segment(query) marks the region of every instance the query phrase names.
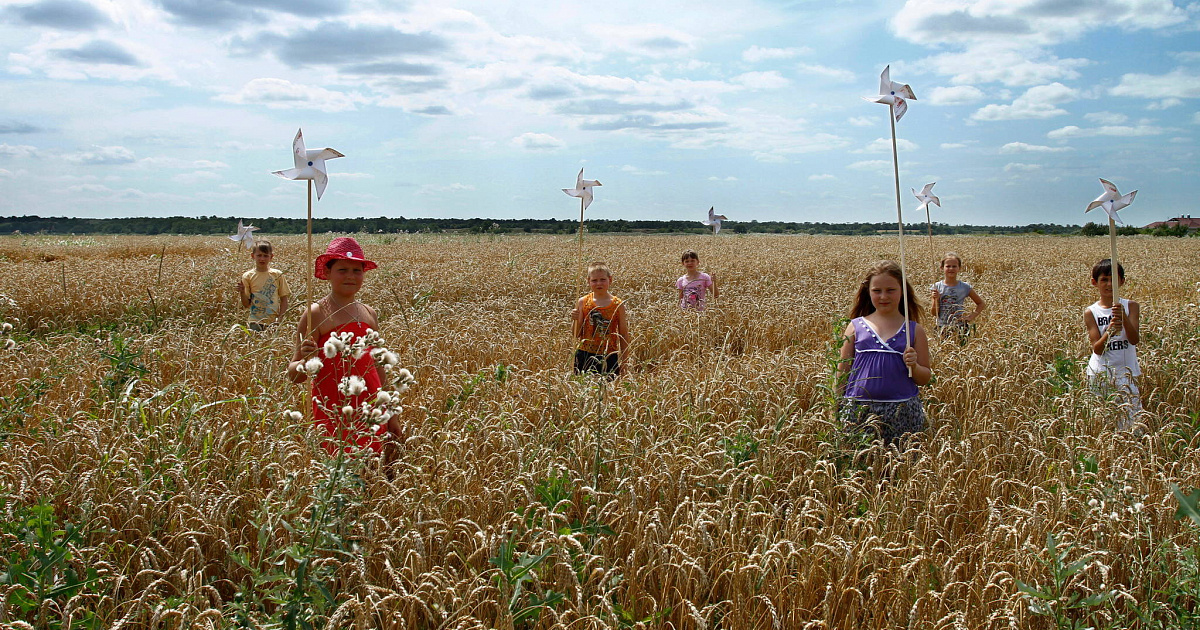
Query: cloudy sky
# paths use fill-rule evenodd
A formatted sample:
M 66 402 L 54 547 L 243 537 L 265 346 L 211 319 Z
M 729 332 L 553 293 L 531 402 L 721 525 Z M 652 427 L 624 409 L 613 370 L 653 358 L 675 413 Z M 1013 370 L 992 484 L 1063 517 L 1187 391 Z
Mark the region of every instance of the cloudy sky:
M 291 165 L 290 142 L 301 126 L 310 148 L 332 146 L 348 156 L 328 163 L 332 182 L 316 210 L 322 217 L 577 217 L 578 203 L 564 195 L 580 167 L 603 183 L 589 212 L 596 218 L 699 219 L 711 204 L 734 220 L 883 221 L 895 217 L 887 108 L 859 98 L 877 92 L 880 70 L 891 63 L 892 79 L 911 84 L 918 98 L 897 127 L 905 208 L 917 206 L 907 190 L 935 180 L 943 203 L 934 220 L 975 224 L 1082 223 L 1085 204 L 1100 193 L 1099 175 L 1141 193 L 1124 217 L 1136 225 L 1190 211 L 1199 215 L 1200 3 L 1194 0 L 720 0 L 608 0 L 602 3 L 487 0 L 0 0 L 0 215 L 83 216 L 301 216 L 305 185 L 268 174 Z

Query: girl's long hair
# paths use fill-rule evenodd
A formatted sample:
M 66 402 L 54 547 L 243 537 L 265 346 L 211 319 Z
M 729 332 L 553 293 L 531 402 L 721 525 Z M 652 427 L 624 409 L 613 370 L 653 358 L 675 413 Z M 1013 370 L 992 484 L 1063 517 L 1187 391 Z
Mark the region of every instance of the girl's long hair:
M 878 262 L 871 267 L 856 293 L 854 303 L 849 313 L 850 318 L 862 317 L 871 314 L 876 310 L 871 301 L 869 288 L 871 279 L 877 275 L 888 275 L 896 279 L 899 284 L 904 282 L 900 266 L 893 261 L 885 260 Z M 906 316 L 909 320 L 920 323 L 921 307 L 916 298 L 916 293 L 909 283 L 907 289 L 908 301 L 907 306 L 902 300 L 898 307 L 902 315 Z

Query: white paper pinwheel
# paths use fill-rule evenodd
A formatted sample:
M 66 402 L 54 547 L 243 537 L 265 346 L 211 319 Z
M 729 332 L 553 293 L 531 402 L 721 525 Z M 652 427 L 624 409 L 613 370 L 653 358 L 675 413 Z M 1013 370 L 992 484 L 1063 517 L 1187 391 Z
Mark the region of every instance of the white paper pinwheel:
M 1098 207 L 1102 208 L 1115 223 L 1124 225 L 1116 212 L 1130 205 L 1134 200 L 1137 190 L 1122 196 L 1116 186 L 1110 181 L 1100 178 L 1099 180 L 1106 191 L 1089 204 L 1085 212 L 1090 211 Z
M 228 238 L 239 243 L 239 247 L 244 247 L 247 249 L 253 249 L 255 237 L 252 233 L 260 228 L 250 225 L 244 225 L 239 219 L 237 234 L 229 236 Z
M 585 209 L 589 206 L 593 199 L 592 187 L 603 186 L 598 180 L 587 180 L 583 178 L 584 169 L 582 167 L 577 176 L 577 181 L 575 189 L 561 189 L 570 196 L 582 199 L 583 208 Z
M 922 190 L 918 192 L 916 189 L 911 189 L 914 195 L 921 203 L 916 210 L 928 210 L 928 205 L 932 203 L 940 208 L 940 199 L 936 196 L 932 194 L 932 189 L 936 182 L 925 184 Z
M 707 220 L 703 220 L 702 223 L 707 226 L 712 226 L 714 229 L 714 234 L 719 233 L 723 220 L 727 220 L 727 216 L 715 214 L 715 207 L 710 207 Z
M 313 180 L 316 187 L 317 198 L 320 199 L 328 183 L 328 177 L 325 165 L 326 160 L 343 157 L 342 153 L 330 148 L 325 148 L 318 150 L 306 150 L 301 130 L 298 130 L 293 145 L 295 168 L 272 172 L 275 174 L 286 179 L 297 180 Z
M 890 80 L 890 65 L 883 70 L 881 75 L 879 96 L 870 97 L 862 97 L 866 100 L 873 102 L 892 105 L 896 122 L 902 118 L 907 109 L 906 99 L 916 100 L 915 95 L 909 85 L 897 83 Z

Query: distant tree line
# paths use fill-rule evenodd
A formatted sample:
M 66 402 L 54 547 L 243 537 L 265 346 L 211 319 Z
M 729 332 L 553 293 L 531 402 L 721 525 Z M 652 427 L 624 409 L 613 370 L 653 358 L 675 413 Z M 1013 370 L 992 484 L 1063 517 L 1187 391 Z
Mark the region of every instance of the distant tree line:
M 234 232 L 238 217 L 201 216 L 195 217 L 77 218 L 25 216 L 0 217 L 0 234 L 129 234 L 152 235 L 164 234 L 195 235 L 229 234 Z M 313 221 L 314 232 L 323 233 L 501 233 L 572 234 L 579 228 L 575 220 L 539 219 L 476 219 L 380 217 L 376 218 L 320 218 Z M 737 233 L 866 235 L 895 232 L 895 223 L 833 223 L 758 221 L 726 221 L 723 229 Z M 1107 235 L 1107 226 L 1093 223 L 1084 225 L 1032 224 L 1021 226 L 976 226 L 933 223 L 933 232 L 940 235 L 961 234 L 1000 234 Z M 705 234 L 712 230 L 696 221 L 617 220 L 593 219 L 585 224 L 589 233 Z M 300 234 L 305 232 L 305 219 L 272 217 L 248 220 L 264 234 Z M 915 234 L 926 234 L 926 224 L 914 223 L 904 226 Z M 1168 229 L 1145 232 L 1174 236 L 1186 235 L 1186 231 Z M 1122 227 L 1121 234 L 1142 232 L 1138 228 Z

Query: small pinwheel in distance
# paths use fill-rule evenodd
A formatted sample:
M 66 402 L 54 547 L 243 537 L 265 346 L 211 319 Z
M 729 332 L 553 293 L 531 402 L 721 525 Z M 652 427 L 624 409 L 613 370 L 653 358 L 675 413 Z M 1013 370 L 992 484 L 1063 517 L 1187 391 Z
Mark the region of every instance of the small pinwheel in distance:
M 909 85 L 897 83 L 890 80 L 890 65 L 883 70 L 881 75 L 879 96 L 870 97 L 862 97 L 866 100 L 873 102 L 892 105 L 896 122 L 902 118 L 907 109 L 906 99 L 916 100 L 915 95 Z
M 244 246 L 247 249 L 253 249 L 255 237 L 252 233 L 260 228 L 250 225 L 243 226 L 243 222 L 239 220 L 237 231 L 237 235 L 232 235 L 227 238 L 239 243 L 239 248 Z
M 932 194 L 932 189 L 936 182 L 932 182 L 925 185 L 919 193 L 916 189 L 910 189 L 914 195 L 921 203 L 917 208 L 918 210 L 925 209 L 928 213 L 928 205 L 932 203 L 940 208 L 940 199 L 936 196 Z
M 328 183 L 328 177 L 325 165 L 326 160 L 343 157 L 342 153 L 330 148 L 326 148 L 318 150 L 306 150 L 301 130 L 298 130 L 293 145 L 295 168 L 272 172 L 275 174 L 286 179 L 297 180 L 313 180 L 316 187 L 317 198 L 320 199 Z
M 932 182 L 925 185 L 919 193 L 916 189 L 910 189 L 914 195 L 921 203 L 917 209 L 919 210 L 924 209 L 927 217 L 927 224 L 931 258 L 935 260 L 936 267 L 936 256 L 933 242 L 932 227 L 929 208 L 929 204 L 932 203 L 940 208 L 940 199 L 936 196 L 932 194 L 932 189 L 936 182 Z
M 598 180 L 587 180 L 583 178 L 584 169 L 582 167 L 577 176 L 577 182 L 574 189 L 561 189 L 570 196 L 582 199 L 582 208 L 585 209 L 589 206 L 593 199 L 592 187 L 603 186 Z
M 710 207 L 707 220 L 703 220 L 702 223 L 707 226 L 712 226 L 714 235 L 718 233 L 721 229 L 722 221 L 727 220 L 727 216 L 715 214 L 715 207 Z
M 1116 186 L 1110 181 L 1100 178 L 1099 180 L 1106 191 L 1088 205 L 1085 213 L 1098 207 L 1102 208 L 1115 223 L 1125 225 L 1116 212 L 1132 204 L 1138 191 L 1136 190 L 1122 196 Z

